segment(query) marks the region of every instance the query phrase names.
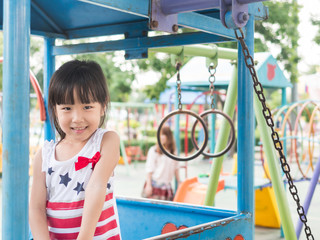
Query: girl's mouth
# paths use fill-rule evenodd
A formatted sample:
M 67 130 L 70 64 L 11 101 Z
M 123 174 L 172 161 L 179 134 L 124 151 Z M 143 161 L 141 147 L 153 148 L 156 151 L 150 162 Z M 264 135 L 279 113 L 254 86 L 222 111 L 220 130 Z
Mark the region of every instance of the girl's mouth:
M 80 133 L 84 131 L 87 127 L 72 127 L 71 129 L 78 133 Z

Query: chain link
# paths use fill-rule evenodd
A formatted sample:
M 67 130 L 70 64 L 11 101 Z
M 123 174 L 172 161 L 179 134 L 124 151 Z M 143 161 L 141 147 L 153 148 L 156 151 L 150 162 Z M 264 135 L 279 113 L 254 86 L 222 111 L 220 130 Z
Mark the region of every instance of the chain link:
M 216 79 L 215 80 L 216 66 L 215 67 L 213 63 L 211 63 L 208 68 L 208 70 L 210 74 L 209 78 L 208 80 L 210 84 L 209 88 L 210 92 L 211 105 L 211 109 L 215 109 L 214 100 L 214 83 Z
M 283 152 L 283 148 L 278 134 L 274 129 L 274 124 L 271 113 L 270 109 L 266 105 L 266 101 L 265 97 L 263 93 L 263 89 L 262 85 L 259 81 L 257 75 L 254 65 L 254 61 L 245 42 L 243 33 L 242 29 L 237 29 L 239 30 L 235 30 L 235 35 L 240 44 L 241 45 L 246 65 L 252 77 L 254 90 L 257 95 L 259 100 L 261 103 L 263 108 L 262 112 L 264 117 L 267 124 L 271 130 L 271 135 L 275 148 L 278 152 L 280 159 L 282 169 L 288 181 L 289 186 L 289 190 L 297 206 L 297 211 L 300 219 L 304 224 L 304 229 L 307 239 L 308 240 L 314 240 L 314 236 L 312 235 L 310 227 L 307 224 L 307 218 L 303 207 L 300 203 L 300 199 L 298 195 L 298 191 L 296 187 L 293 182 L 290 172 L 290 168 L 286 160 L 286 158 Z
M 181 62 L 177 62 L 176 64 L 177 76 L 176 85 L 177 83 L 178 99 L 178 109 L 180 110 L 182 109 L 181 96 L 181 84 L 180 73 L 180 69 L 182 65 L 182 63 Z

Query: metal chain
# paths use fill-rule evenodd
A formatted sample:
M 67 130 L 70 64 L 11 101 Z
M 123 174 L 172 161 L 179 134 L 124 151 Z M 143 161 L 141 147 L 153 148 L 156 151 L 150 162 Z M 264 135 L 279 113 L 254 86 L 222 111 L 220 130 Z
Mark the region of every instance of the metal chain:
M 215 80 L 216 66 L 215 67 L 213 63 L 211 63 L 208 68 L 208 70 L 210 74 L 209 78 L 208 80 L 210 84 L 209 88 L 210 92 L 211 105 L 211 109 L 215 109 L 214 102 L 214 83 L 216 79 Z
M 267 124 L 270 128 L 272 133 L 271 134 L 275 148 L 279 153 L 281 165 L 282 169 L 285 174 L 288 181 L 289 186 L 289 190 L 297 206 L 297 211 L 300 219 L 304 224 L 304 229 L 306 236 L 308 240 L 314 240 L 314 236 L 312 235 L 311 230 L 307 223 L 307 218 L 303 206 L 301 206 L 297 188 L 294 184 L 290 172 L 290 168 L 288 164 L 285 156 L 283 152 L 283 148 L 278 134 L 274 129 L 274 124 L 271 113 L 270 109 L 266 105 L 266 101 L 265 97 L 263 93 L 263 89 L 262 85 L 259 81 L 257 75 L 254 65 L 254 61 L 245 42 L 243 33 L 242 29 L 235 30 L 235 35 L 238 41 L 240 42 L 245 60 L 245 63 L 252 77 L 254 90 L 258 97 L 260 102 L 262 105 L 263 109 L 262 111 Z M 238 32 L 238 30 L 240 32 L 240 36 Z
M 182 65 L 182 63 L 181 62 L 177 62 L 176 64 L 177 76 L 176 85 L 177 83 L 178 99 L 178 109 L 180 110 L 182 109 L 181 96 L 181 84 L 180 73 L 180 69 Z

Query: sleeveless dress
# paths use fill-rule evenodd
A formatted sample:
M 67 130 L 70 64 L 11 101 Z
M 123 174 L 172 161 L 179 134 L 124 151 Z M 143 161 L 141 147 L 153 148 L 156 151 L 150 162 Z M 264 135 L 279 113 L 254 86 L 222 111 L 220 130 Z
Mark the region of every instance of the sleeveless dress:
M 50 237 L 52 239 L 76 239 L 79 233 L 80 229 L 83 210 L 85 195 L 85 190 L 93 170 L 92 163 L 79 170 L 75 171 L 75 164 L 80 156 L 82 157 L 91 158 L 100 152 L 101 141 L 104 133 L 108 131 L 99 128 L 91 137 L 79 153 L 70 159 L 65 161 L 57 161 L 55 158 L 55 150 L 57 143 L 52 141 L 44 143 L 42 154 L 42 171 L 46 173 L 47 201 L 47 215 Z M 113 193 L 114 177 L 112 176 L 109 180 L 106 191 L 105 202 L 103 206 L 102 212 L 98 221 L 93 240 L 119 240 L 121 239 L 118 215 L 115 199 Z

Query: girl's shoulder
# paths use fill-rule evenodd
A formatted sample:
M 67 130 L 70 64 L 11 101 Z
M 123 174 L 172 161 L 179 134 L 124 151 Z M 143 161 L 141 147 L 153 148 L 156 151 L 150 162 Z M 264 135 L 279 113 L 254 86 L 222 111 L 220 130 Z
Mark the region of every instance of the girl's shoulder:
M 104 129 L 99 128 L 97 130 L 92 138 L 92 143 L 97 146 L 103 147 L 104 143 L 108 142 L 117 145 L 119 145 L 120 140 L 119 136 L 116 131 Z
M 108 130 L 104 131 L 102 138 L 102 143 L 108 141 L 110 141 L 116 144 L 119 144 L 120 140 L 120 138 L 117 132 L 112 130 Z

